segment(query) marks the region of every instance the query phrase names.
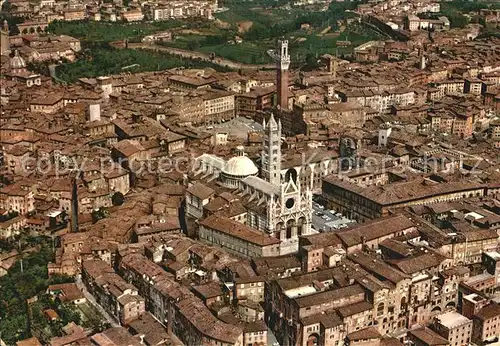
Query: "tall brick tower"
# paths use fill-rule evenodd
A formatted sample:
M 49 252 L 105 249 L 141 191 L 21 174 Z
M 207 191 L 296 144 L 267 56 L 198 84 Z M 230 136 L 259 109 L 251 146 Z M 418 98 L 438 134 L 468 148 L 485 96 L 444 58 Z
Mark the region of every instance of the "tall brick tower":
M 288 110 L 288 73 L 290 62 L 290 56 L 288 50 L 288 40 L 279 40 L 277 50 L 275 55 L 275 59 L 277 64 L 277 103 L 278 109 L 283 110 Z
M 0 29 L 0 55 L 8 55 L 10 54 L 9 33 L 9 28 L 8 24 L 6 20 L 4 20 L 1 28 Z

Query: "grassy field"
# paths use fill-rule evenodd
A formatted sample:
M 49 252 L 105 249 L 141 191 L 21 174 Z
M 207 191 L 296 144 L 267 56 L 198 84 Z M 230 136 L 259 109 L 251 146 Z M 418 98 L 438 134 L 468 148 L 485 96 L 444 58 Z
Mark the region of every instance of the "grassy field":
M 337 26 L 338 21 L 350 16 L 350 12 L 344 12 L 354 6 L 351 2 L 333 2 L 326 12 L 312 12 L 302 8 L 287 9 L 270 6 L 258 7 L 258 3 L 230 2 L 228 11 L 217 13 L 215 22 L 177 21 L 126 24 L 122 23 L 87 22 L 55 22 L 50 25 L 50 31 L 56 34 L 67 34 L 81 39 L 85 42 L 109 42 L 127 39 L 132 42 L 137 42 L 144 36 L 158 31 L 173 30 L 174 41 L 163 43 L 168 46 L 207 53 L 213 53 L 217 56 L 248 64 L 262 64 L 272 62 L 266 51 L 275 47 L 277 38 L 283 36 L 289 39 L 292 62 L 296 64 L 302 64 L 308 55 L 333 54 L 337 53 L 342 54 L 352 52 L 352 48 L 337 49 L 336 42 L 340 40 L 350 40 L 353 47 L 363 43 L 380 37 L 375 31 L 358 24 L 349 26 L 346 30 L 341 32 Z M 72 81 L 79 76 L 92 76 L 110 73 L 119 73 L 124 66 L 140 64 L 139 70 L 147 71 L 181 66 L 187 62 L 173 57 L 167 57 L 147 52 L 134 52 L 126 50 L 107 52 L 102 47 L 92 53 L 92 58 L 63 66 L 59 69 L 62 79 Z M 236 35 L 243 38 L 243 44 L 231 44 L 227 42 L 234 39 Z M 299 29 L 305 22 L 312 27 L 307 31 Z M 329 26 L 328 35 L 320 34 Z
M 481 9 L 500 9 L 500 2 L 497 0 L 483 0 L 479 1 L 461 0 L 452 0 L 454 1 L 443 2 L 441 5 L 442 9 L 453 9 L 462 13 L 475 12 L 479 11 Z
M 471 1 L 467 0 L 455 0 L 447 2 L 441 2 L 441 14 L 445 16 L 450 20 L 452 28 L 463 28 L 470 23 L 481 23 L 478 14 L 481 9 L 500 9 L 500 2 L 496 0 Z
M 195 50 L 199 47 L 203 45 L 204 40 L 206 40 L 206 36 L 202 35 L 198 35 L 191 34 L 187 35 L 181 35 L 177 36 L 176 34 L 175 40 L 171 42 L 168 42 L 164 45 L 182 49 Z
M 315 33 L 306 36 L 302 35 L 291 41 L 290 52 L 292 60 L 296 62 L 304 61 L 306 56 L 309 54 L 313 54 L 317 56 L 324 54 L 338 54 L 339 56 L 351 54 L 353 48 L 361 44 L 372 40 L 376 40 L 381 38 L 380 34 L 362 25 L 356 24 L 347 27 L 345 31 L 337 35 L 329 34 L 322 36 Z M 351 47 L 337 47 L 337 41 L 347 41 L 347 40 L 351 42 Z M 301 42 L 297 42 L 299 37 L 301 38 Z
M 382 38 L 378 33 L 365 26 L 359 24 L 349 25 L 346 30 L 341 33 L 329 33 L 325 35 L 320 35 L 321 29 L 315 30 L 308 32 L 298 30 L 289 34 L 287 37 L 290 43 L 290 53 L 293 62 L 303 62 L 308 54 L 348 54 L 356 46 L 371 40 L 376 40 Z M 263 64 L 271 62 L 270 58 L 267 54 L 268 49 L 274 48 L 276 39 L 270 39 L 250 41 L 245 41 L 241 44 L 230 44 L 226 43 L 216 44 L 205 43 L 205 36 L 191 35 L 178 37 L 175 41 L 165 44 L 173 47 L 198 51 L 206 53 L 214 53 L 218 56 L 243 63 L 254 64 Z M 353 45 L 349 48 L 338 48 L 335 42 L 350 40 Z
M 241 9 L 243 8 L 238 7 L 236 8 L 232 8 L 224 12 L 218 13 L 215 14 L 215 17 L 220 20 L 227 23 L 233 24 L 242 21 L 246 21 L 251 20 L 256 18 L 252 18 L 253 11 L 248 9 L 245 11 Z
M 260 8 L 249 8 L 248 6 L 240 5 L 233 6 L 227 11 L 215 14 L 216 18 L 222 21 L 230 24 L 234 24 L 240 22 L 250 21 L 256 24 L 267 25 L 271 25 L 278 20 L 283 20 L 283 11 L 279 10 L 267 10 Z
M 325 53 L 332 54 L 349 54 L 355 46 L 359 45 L 368 41 L 380 39 L 381 37 L 378 33 L 365 26 L 358 24 L 353 24 L 341 33 L 331 33 L 324 35 L 320 35 L 321 29 L 315 30 L 309 32 L 298 30 L 289 34 L 287 37 L 290 43 L 290 51 L 292 62 L 297 63 L 303 62 L 308 54 L 320 55 Z M 276 39 L 268 39 L 257 41 L 245 41 L 241 44 L 230 44 L 226 43 L 205 45 L 204 37 L 193 35 L 188 37 L 181 37 L 172 42 L 166 44 L 178 48 L 194 50 L 207 53 L 214 53 L 218 56 L 240 62 L 251 64 L 263 64 L 272 62 L 270 57 L 266 54 L 268 49 L 274 48 Z M 335 42 L 348 40 L 352 42 L 352 46 L 347 48 L 338 48 Z
M 265 51 L 264 47 L 251 43 L 245 42 L 244 43 L 231 45 L 227 44 L 212 46 L 208 46 L 200 47 L 198 50 L 202 52 L 210 53 L 214 52 L 216 55 L 232 60 L 244 63 L 251 64 L 263 64 L 272 62 L 272 61 Z
M 348 54 L 353 48 L 337 48 L 336 42 L 340 40 L 350 40 L 353 47 L 368 41 L 381 38 L 379 34 L 364 26 L 357 24 L 349 26 L 345 31 L 340 32 L 336 24 L 338 20 L 353 16 L 351 12 L 345 12 L 346 9 L 350 9 L 353 5 L 349 3 L 332 3 L 328 11 L 324 12 L 311 12 L 303 8 L 295 8 L 289 9 L 266 7 L 252 7 L 248 4 L 234 2 L 229 5 L 229 10 L 215 15 L 224 38 L 217 42 L 202 36 L 192 35 L 177 35 L 174 41 L 166 44 L 174 47 L 199 51 L 207 53 L 214 53 L 218 56 L 232 60 L 252 64 L 259 64 L 272 62 L 266 51 L 275 47 L 277 38 L 283 36 L 289 40 L 292 63 L 302 64 L 307 55 L 313 54 L 318 55 L 326 53 L 335 54 Z M 243 38 L 243 44 L 230 44 L 226 42 L 233 39 L 235 35 Z M 310 24 L 311 28 L 307 31 L 301 30 L 300 26 L 304 23 Z M 319 34 L 329 27 L 328 34 L 323 35 Z M 253 2 L 251 6 L 257 6 Z
M 80 39 L 84 41 L 101 42 L 109 42 L 127 39 L 132 41 L 137 40 L 146 35 L 161 31 L 182 27 L 185 23 L 178 21 L 163 21 L 148 23 L 133 23 L 129 24 L 104 22 L 85 21 L 71 22 L 62 22 L 54 21 L 49 26 L 49 32 L 58 35 L 69 35 Z
M 56 70 L 58 79 L 68 82 L 74 82 L 83 77 L 95 77 L 104 75 L 117 74 L 125 71 L 130 72 L 159 71 L 176 67 L 198 68 L 209 67 L 224 71 L 225 69 L 209 62 L 189 60 L 159 52 L 154 52 L 142 50 L 122 49 L 116 49 L 104 44 L 86 46 L 77 62 L 59 65 Z
M 279 10 L 251 9 L 246 6 L 240 5 L 233 7 L 229 10 L 215 15 L 219 21 L 214 26 L 217 28 L 212 28 L 211 33 L 218 33 L 219 41 L 212 39 L 206 35 L 183 34 L 181 33 L 175 35 L 175 40 L 164 45 L 178 48 L 198 51 L 206 53 L 214 53 L 218 56 L 243 63 L 254 64 L 262 64 L 272 62 L 266 51 L 274 45 L 272 39 L 256 40 L 247 40 L 246 38 L 242 44 L 230 44 L 226 41 L 233 40 L 235 36 L 244 36 L 247 29 L 260 30 L 259 28 L 269 27 L 279 19 L 283 11 Z

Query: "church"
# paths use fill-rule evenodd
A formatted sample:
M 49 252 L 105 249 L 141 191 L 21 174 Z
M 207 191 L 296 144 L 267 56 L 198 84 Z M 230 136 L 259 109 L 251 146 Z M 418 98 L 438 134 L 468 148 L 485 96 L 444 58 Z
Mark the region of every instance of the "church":
M 204 154 L 195 159 L 195 169 L 196 175 L 216 179 L 219 185 L 232 190 L 231 192 L 241 200 L 246 210 L 246 224 L 255 229 L 269 234 L 280 240 L 280 255 L 298 252 L 298 240 L 300 235 L 309 235 L 312 231 L 311 225 L 312 217 L 312 192 L 308 187 L 304 190 L 301 186 L 297 170 L 291 167 L 282 174 L 281 135 L 282 129 L 281 122 L 271 115 L 269 121 L 262 124 L 265 132 L 261 157 L 261 167 L 259 176 L 259 170 L 252 160 L 245 156 L 242 146 L 237 149 L 237 155 L 227 161 L 214 155 Z
M 9 27 L 7 21 L 4 19 L 2 27 L 0 30 L 0 56 L 8 57 L 9 63 L 7 67 L 1 64 L 1 75 L 15 81 L 18 80 L 25 83 L 28 88 L 36 86 L 41 86 L 41 77 L 40 75 L 29 71 L 25 60 L 19 53 L 17 49 L 14 52 L 14 56 L 10 58 L 11 51 L 9 37 Z

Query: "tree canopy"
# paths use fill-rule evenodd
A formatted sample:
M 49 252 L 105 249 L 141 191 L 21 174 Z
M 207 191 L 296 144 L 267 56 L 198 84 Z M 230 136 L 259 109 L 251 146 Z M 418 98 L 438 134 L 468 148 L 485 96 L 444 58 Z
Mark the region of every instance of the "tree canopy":
M 31 298 L 46 290 L 49 284 L 53 282 L 66 282 L 72 278 L 66 277 L 54 277 L 49 280 L 47 268 L 48 263 L 53 260 L 53 254 L 49 246 L 43 246 L 39 252 L 28 255 L 22 261 L 22 269 L 20 260 L 9 270 L 8 274 L 0 278 L 0 286 L 1 290 L 0 301 L 0 331 L 2 335 L 2 339 L 8 344 L 14 344 L 18 340 L 30 337 L 30 332 L 27 328 L 27 318 L 26 299 Z

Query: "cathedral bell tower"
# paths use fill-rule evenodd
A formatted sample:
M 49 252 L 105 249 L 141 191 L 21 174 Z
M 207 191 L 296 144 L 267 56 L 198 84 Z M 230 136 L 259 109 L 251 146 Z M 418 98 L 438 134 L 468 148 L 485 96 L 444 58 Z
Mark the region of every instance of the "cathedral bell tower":
M 281 182 L 281 121 L 276 122 L 272 113 L 267 125 L 264 119 L 263 126 L 264 132 L 265 132 L 261 157 L 262 171 L 262 178 L 275 186 L 280 186 Z

